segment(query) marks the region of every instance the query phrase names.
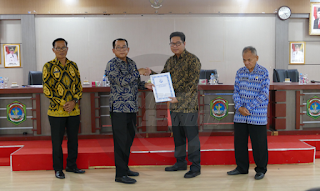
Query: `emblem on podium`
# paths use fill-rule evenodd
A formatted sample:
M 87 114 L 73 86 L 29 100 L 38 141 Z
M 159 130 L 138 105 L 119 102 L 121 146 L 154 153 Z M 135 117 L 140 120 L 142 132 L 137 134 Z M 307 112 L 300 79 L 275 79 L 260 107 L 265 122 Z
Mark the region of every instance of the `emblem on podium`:
M 7 120 L 11 122 L 16 125 L 18 125 L 26 120 L 26 106 L 23 104 L 17 101 L 15 101 L 10 104 L 7 105 Z
M 211 101 L 210 104 L 210 115 L 215 118 L 215 119 L 220 120 L 227 116 L 228 114 L 228 101 L 224 99 L 221 97 L 217 97 L 217 98 Z
M 320 116 L 320 99 L 316 96 L 313 97 L 307 101 L 307 115 L 312 118 L 315 119 L 319 118 Z

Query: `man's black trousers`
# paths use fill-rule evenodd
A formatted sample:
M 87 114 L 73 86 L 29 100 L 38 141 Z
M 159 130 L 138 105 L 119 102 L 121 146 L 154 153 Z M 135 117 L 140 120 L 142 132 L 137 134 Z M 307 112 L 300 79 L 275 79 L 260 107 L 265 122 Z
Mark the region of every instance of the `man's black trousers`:
M 113 134 L 114 146 L 114 154 L 116 170 L 116 177 L 119 177 L 126 176 L 129 169 L 128 166 L 130 151 L 135 136 L 136 124 L 136 113 L 124 113 L 110 112 L 112 125 Z
M 63 170 L 63 155 L 62 146 L 63 138 L 65 133 L 65 129 L 67 132 L 67 138 L 68 140 L 67 145 L 68 151 L 67 166 L 71 168 L 77 168 L 76 162 L 78 153 L 78 135 L 80 120 L 80 116 L 58 117 L 47 116 L 49 117 L 49 121 L 51 128 L 52 149 L 53 161 L 53 167 L 55 171 Z
M 190 167 L 190 171 L 195 172 L 200 172 L 201 168 L 200 163 L 200 143 L 198 133 L 199 135 L 198 124 L 197 126 L 198 113 L 189 113 L 171 112 L 172 126 L 173 135 L 174 139 L 175 147 L 175 156 L 178 165 L 182 165 L 186 163 L 186 137 L 188 140 L 188 160 L 192 163 Z
M 243 123 L 234 123 L 234 139 L 235 157 L 238 170 L 242 173 L 247 173 L 249 168 L 248 142 L 248 136 L 250 135 L 254 160 L 256 164 L 255 170 L 258 174 L 258 172 L 266 173 L 267 169 L 268 157 L 267 136 L 267 132 L 266 125 L 254 125 Z

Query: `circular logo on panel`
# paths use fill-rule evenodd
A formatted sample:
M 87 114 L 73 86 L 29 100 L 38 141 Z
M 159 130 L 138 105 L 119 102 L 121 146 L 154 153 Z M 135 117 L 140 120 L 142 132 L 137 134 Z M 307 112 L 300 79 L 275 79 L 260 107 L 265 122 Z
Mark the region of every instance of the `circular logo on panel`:
M 7 120 L 11 122 L 16 125 L 20 124 L 21 123 L 26 120 L 26 109 L 25 105 L 17 101 L 14 101 L 14 102 L 8 105 L 7 106 Z
M 314 96 L 314 97 L 308 100 L 307 103 L 307 115 L 312 118 L 315 119 L 317 119 L 320 115 L 320 99 L 316 96 Z
M 228 114 L 228 101 L 222 98 L 223 97 L 218 97 L 210 102 L 210 115 L 218 120 L 220 120 L 227 116 Z

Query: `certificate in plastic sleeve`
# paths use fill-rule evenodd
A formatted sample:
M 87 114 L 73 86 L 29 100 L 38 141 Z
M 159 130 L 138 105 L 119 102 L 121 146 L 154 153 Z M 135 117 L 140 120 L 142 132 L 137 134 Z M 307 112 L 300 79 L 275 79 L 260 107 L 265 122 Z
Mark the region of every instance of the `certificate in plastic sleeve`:
M 151 82 L 153 85 L 154 83 L 153 91 L 156 103 L 157 102 L 165 102 L 170 101 L 172 100 L 168 97 L 175 97 L 175 93 L 173 88 L 171 76 L 169 72 L 165 73 L 164 73 L 152 75 L 150 76 Z

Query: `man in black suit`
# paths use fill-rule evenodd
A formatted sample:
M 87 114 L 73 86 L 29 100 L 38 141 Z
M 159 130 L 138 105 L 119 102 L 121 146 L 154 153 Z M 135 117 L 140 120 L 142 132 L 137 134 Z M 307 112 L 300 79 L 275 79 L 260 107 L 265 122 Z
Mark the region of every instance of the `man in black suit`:
M 317 11 L 317 19 L 314 20 L 313 30 L 314 29 L 320 29 L 319 25 L 320 25 L 319 21 L 320 15 L 320 8 L 318 8 Z

